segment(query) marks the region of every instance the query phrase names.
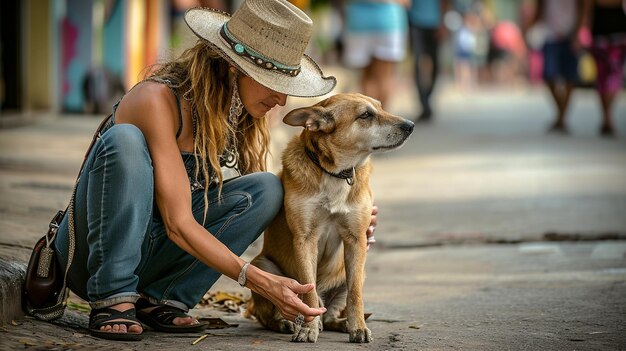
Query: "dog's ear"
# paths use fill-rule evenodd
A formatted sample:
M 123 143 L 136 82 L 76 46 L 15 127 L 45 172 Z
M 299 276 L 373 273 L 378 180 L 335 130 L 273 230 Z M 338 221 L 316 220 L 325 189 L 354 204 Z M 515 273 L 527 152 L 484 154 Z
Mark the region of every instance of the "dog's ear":
M 296 109 L 290 112 L 283 118 L 283 122 L 292 126 L 299 126 L 303 127 L 309 131 L 320 131 L 327 132 L 331 130 L 333 126 L 333 121 L 329 114 L 325 112 L 323 107 L 316 106 L 314 107 L 305 107 Z

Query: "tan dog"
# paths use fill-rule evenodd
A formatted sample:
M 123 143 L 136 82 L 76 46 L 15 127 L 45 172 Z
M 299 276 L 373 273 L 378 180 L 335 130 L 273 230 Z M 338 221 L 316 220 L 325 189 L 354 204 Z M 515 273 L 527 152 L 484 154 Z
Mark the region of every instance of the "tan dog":
M 413 131 L 414 123 L 383 111 L 378 101 L 360 94 L 338 94 L 312 106 L 293 110 L 283 120 L 286 124 L 305 127 L 301 134 L 292 139 L 283 153 L 283 168 L 280 174 L 285 193 L 283 209 L 265 232 L 262 252 L 251 263 L 266 271 L 293 278 L 302 284 L 315 283 L 317 290 L 304 295 L 303 300 L 308 306 L 328 308 L 321 321 L 319 317 L 300 326 L 283 318 L 272 303 L 255 293 L 249 310 L 266 328 L 285 333 L 293 333 L 292 341 L 315 342 L 322 328 L 349 333 L 350 342 L 370 342 L 373 338 L 365 323 L 362 293 L 366 252 L 366 230 L 370 224 L 373 200 L 369 184 L 371 153 L 395 149 L 402 145 Z

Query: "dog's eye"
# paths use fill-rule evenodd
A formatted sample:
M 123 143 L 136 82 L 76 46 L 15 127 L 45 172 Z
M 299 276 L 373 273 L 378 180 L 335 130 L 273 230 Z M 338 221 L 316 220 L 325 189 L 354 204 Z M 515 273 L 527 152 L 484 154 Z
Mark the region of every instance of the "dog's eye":
M 360 115 L 359 114 L 359 118 L 365 119 L 369 119 L 375 116 L 374 115 L 374 114 L 369 111 L 366 111 Z

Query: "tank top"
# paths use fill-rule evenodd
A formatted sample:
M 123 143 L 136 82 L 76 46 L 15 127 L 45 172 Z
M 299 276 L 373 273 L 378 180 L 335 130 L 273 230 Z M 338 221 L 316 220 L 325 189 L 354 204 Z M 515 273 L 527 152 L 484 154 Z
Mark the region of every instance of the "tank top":
M 211 188 L 217 185 L 218 179 L 215 171 L 207 160 L 209 179 L 208 183 L 200 169 L 196 175 L 196 169 L 200 167 L 196 162 L 196 158 L 194 153 L 190 152 L 181 151 L 180 154 L 186 170 L 192 192 L 200 190 L 204 190 L 207 186 Z M 224 181 L 234 178 L 241 175 L 240 171 L 238 170 L 237 159 L 231 152 L 220 156 L 220 165 L 222 170 Z M 180 98 L 178 93 L 169 80 L 164 80 L 156 78 L 151 78 L 147 80 L 166 85 L 171 90 L 176 99 L 178 112 L 179 126 L 176 135 L 176 140 L 180 137 L 183 127 L 183 118 Z M 113 106 L 112 112 L 100 133 L 104 133 L 110 128 L 115 125 L 115 113 L 122 99 L 120 98 Z M 194 138 L 195 136 L 195 128 L 194 130 Z

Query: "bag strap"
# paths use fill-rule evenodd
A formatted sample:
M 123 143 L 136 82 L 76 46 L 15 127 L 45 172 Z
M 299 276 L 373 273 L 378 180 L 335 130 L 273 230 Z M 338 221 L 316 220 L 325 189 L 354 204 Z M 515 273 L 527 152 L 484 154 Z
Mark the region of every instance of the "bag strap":
M 76 192 L 82 172 L 90 153 L 98 138 L 103 128 L 110 119 L 112 115 L 110 115 L 102 121 L 94 133 L 92 140 L 86 152 L 79 170 L 70 201 L 66 211 L 60 211 L 53 219 L 50 225 L 51 231 L 53 228 L 53 222 L 56 222 L 56 227 L 51 239 L 47 239 L 47 245 L 49 246 L 55 238 L 57 230 L 66 212 L 68 214 L 68 230 L 69 234 L 68 251 L 68 257 L 63 278 L 63 290 L 66 290 L 67 276 L 74 257 L 75 247 L 76 247 L 75 238 L 75 224 L 74 217 Z M 64 292 L 62 295 L 63 302 L 67 301 L 68 294 Z
M 69 290 L 67 287 L 67 276 L 74 257 L 76 244 L 75 235 L 75 222 L 74 217 L 76 192 L 81 174 L 85 167 L 86 161 L 102 130 L 110 119 L 112 115 L 110 115 L 102 121 L 98 127 L 86 152 L 75 182 L 71 198 L 68 206 L 65 211 L 61 210 L 54 217 L 50 223 L 49 229 L 45 237 L 46 241 L 45 243 L 46 247 L 42 249 L 42 256 L 45 249 L 48 253 L 48 259 L 38 263 L 38 275 L 39 269 L 48 271 L 51 258 L 54 256 L 49 252 L 53 252 L 50 247 L 56 236 L 59 226 L 67 212 L 68 215 L 68 229 L 69 233 L 68 252 L 68 258 L 63 277 L 62 285 L 55 304 L 54 305 L 40 308 L 33 308 L 26 304 L 27 312 L 39 319 L 47 321 L 59 318 L 63 315 L 69 294 Z M 47 273 L 39 276 L 46 277 Z

